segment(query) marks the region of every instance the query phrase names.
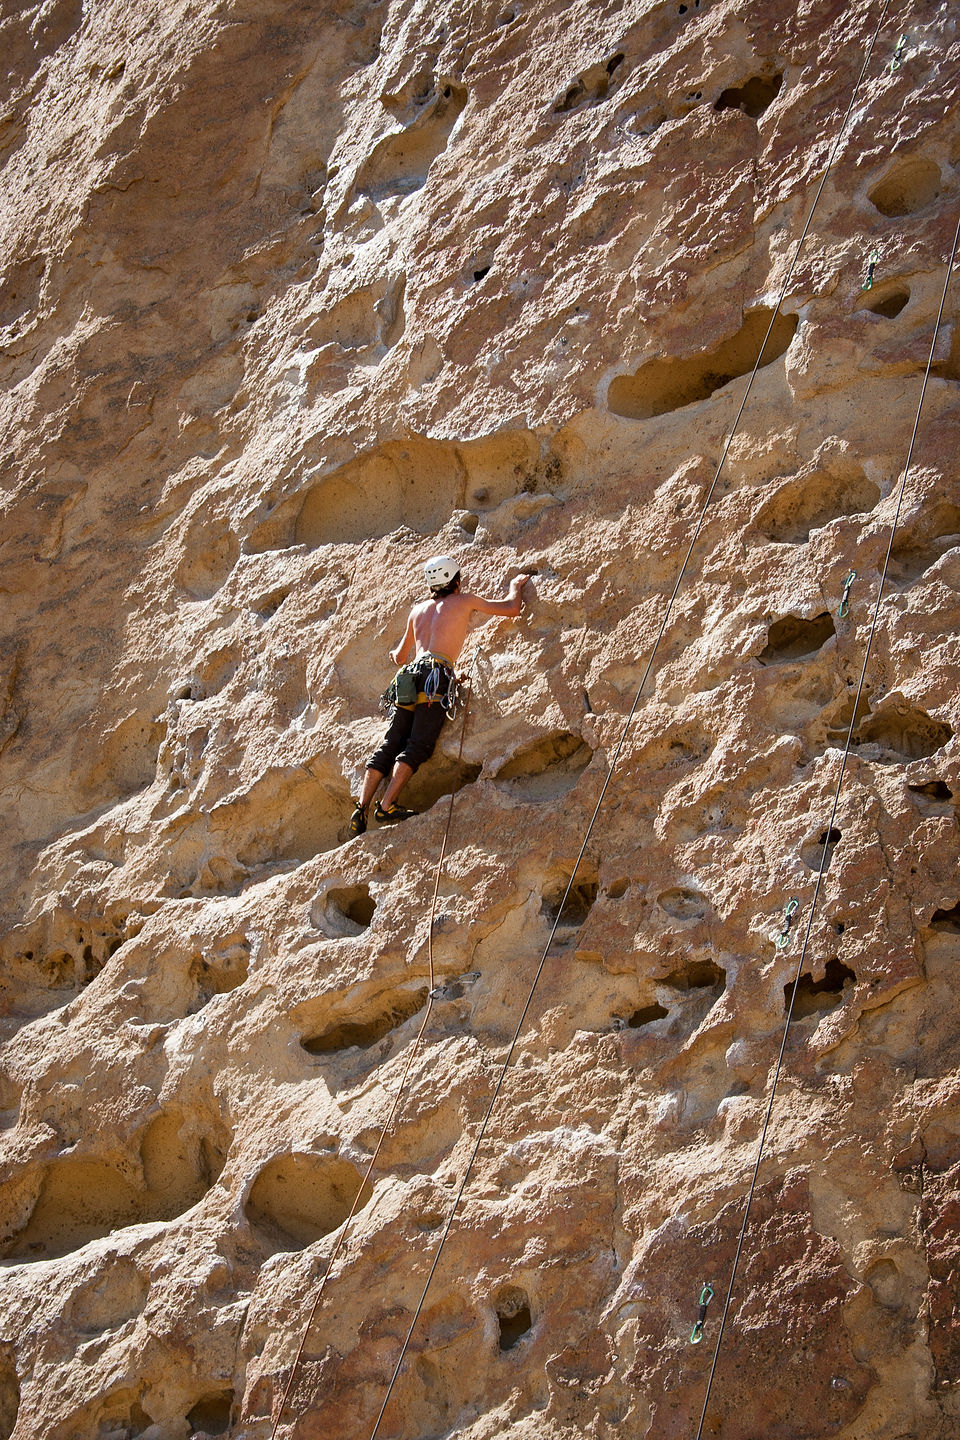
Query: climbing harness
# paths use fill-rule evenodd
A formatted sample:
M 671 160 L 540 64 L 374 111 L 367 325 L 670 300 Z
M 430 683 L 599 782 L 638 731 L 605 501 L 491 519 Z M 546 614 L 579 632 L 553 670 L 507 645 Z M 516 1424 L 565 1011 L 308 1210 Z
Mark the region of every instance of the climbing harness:
M 865 276 L 861 286 L 861 291 L 867 291 L 873 288 L 875 272 L 875 268 L 879 261 L 879 252 L 875 247 L 870 253 L 867 259 L 867 268 Z
M 406 1088 L 413 1064 L 430 1021 L 434 1002 L 441 997 L 441 988 L 436 985 L 433 946 L 433 936 L 440 883 L 453 816 L 455 792 L 451 792 L 437 867 L 428 923 L 427 946 L 429 985 L 426 1009 L 420 1027 L 412 1045 L 389 1111 L 347 1217 L 342 1223 L 339 1234 L 318 1287 L 271 1430 L 271 1440 L 275 1440 L 299 1369 L 304 1349 L 323 1296 L 327 1281 L 350 1233 L 351 1227 Z M 478 644 L 460 681 L 465 690 L 462 722 L 456 764 L 461 764 L 475 669 L 482 649 Z M 479 974 L 461 976 L 461 983 L 475 980 Z
M 857 577 L 857 571 L 852 569 L 845 578 L 844 582 L 842 595 L 838 610 L 838 618 L 846 618 L 849 613 L 849 597 L 851 588 Z
M 697 1346 L 702 1340 L 708 1305 L 714 1296 L 714 1289 L 711 1283 L 704 1281 L 699 1298 L 699 1313 L 690 1335 L 690 1343 Z
M 900 36 L 891 60 L 889 68 L 891 73 L 895 73 L 901 67 L 903 59 L 909 40 L 909 36 L 905 33 Z
M 369 1439 L 375 1440 L 400 1373 L 402 1366 L 494 1111 L 562 917 L 650 675 L 683 582 L 760 367 L 760 363 L 790 285 L 823 191 L 829 178 L 891 0 L 884 0 L 881 14 L 801 232 L 787 268 L 749 379 L 711 482 L 707 490 L 630 709 L 622 727 L 582 843 L 523 1006 L 449 1214 L 402 1345 Z M 697 1440 L 702 1432 L 702 1419 Z
M 432 655 L 421 655 L 415 660 L 400 668 L 380 698 L 379 704 L 382 711 L 387 712 L 396 707 L 411 708 L 417 704 L 421 694 L 428 705 L 439 703 L 446 711 L 450 719 L 455 718 L 457 703 L 457 681 L 454 669 L 447 661 Z M 441 691 L 442 676 L 447 676 L 447 691 Z
M 798 956 L 778 1054 L 754 1164 L 709 1375 L 696 1440 L 701 1440 L 711 1393 L 732 1300 L 734 1287 L 770 1125 L 798 989 L 809 946 L 820 893 L 827 868 L 828 850 L 836 819 L 854 731 L 858 721 L 867 670 L 877 629 L 881 602 L 912 462 L 921 415 L 953 268 L 960 242 L 960 217 L 958 217 L 919 397 L 916 413 L 881 573 L 857 687 L 848 727 L 828 823 L 825 829 L 822 850 L 802 945 Z
M 793 896 L 788 903 L 784 911 L 782 930 L 773 934 L 772 938 L 778 951 L 784 950 L 790 944 L 790 935 L 793 917 L 799 908 L 799 899 Z

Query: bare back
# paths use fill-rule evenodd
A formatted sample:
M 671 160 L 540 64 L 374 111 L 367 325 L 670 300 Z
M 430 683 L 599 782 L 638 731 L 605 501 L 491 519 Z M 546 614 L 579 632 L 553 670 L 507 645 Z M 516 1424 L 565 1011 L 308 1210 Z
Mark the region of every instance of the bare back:
M 471 614 L 475 608 L 475 597 L 459 592 L 438 599 L 430 599 L 414 607 L 410 615 L 417 656 L 427 653 L 442 656 L 455 664 L 463 647 Z
M 404 664 L 424 654 L 437 655 L 455 665 L 464 645 L 471 616 L 476 614 L 482 617 L 516 617 L 521 613 L 523 588 L 530 576 L 523 574 L 515 577 L 509 582 L 508 595 L 505 599 L 494 599 L 456 590 L 448 595 L 423 601 L 410 611 L 404 636 L 397 647 L 389 653 L 396 664 Z

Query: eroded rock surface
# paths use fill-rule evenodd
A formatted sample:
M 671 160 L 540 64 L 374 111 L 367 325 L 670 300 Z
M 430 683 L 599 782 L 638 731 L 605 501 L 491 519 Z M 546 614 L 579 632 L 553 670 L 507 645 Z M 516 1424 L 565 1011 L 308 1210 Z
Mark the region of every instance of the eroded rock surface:
M 402 1102 L 328 1281 L 278 1433 L 301 1440 L 368 1437 L 552 922 L 558 935 L 380 1435 L 678 1440 L 695 1432 L 798 951 L 773 945 L 787 899 L 821 893 L 705 1433 L 723 1440 L 952 1440 L 960 1421 L 956 1220 L 960 1194 L 958 623 L 960 619 L 960 290 L 948 295 L 861 707 L 853 700 L 960 202 L 959 18 L 950 4 L 907 0 L 891 9 L 790 284 L 567 909 L 557 910 L 881 8 L 736 0 L 467 3 L 35 0 L 2 16 L 0 327 L 3 421 L 0 937 L 0 1438 L 269 1437 L 311 1301 L 379 1137 L 428 1003 L 427 913 L 449 796 L 456 798 L 434 936 L 438 988 Z M 478 590 L 533 568 L 528 611 L 484 628 L 462 757 L 456 726 L 409 791 L 422 816 L 348 842 L 349 800 L 382 724 L 375 703 L 425 556 L 449 549 Z M 717 1286 L 702 1346 L 688 1343 L 703 1281 Z M 834 825 L 829 807 L 849 723 L 855 741 Z

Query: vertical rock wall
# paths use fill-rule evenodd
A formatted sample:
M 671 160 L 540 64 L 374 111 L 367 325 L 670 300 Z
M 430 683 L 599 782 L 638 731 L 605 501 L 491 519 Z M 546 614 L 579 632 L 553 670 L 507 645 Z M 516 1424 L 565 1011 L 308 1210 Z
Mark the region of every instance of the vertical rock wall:
M 447 807 L 456 792 L 433 947 L 441 987 L 352 1233 L 332 1269 L 278 1430 L 284 1438 L 366 1440 L 881 8 L 880 5 L 690 0 L 37 0 L 7 8 L 1 110 L 0 372 L 3 378 L 0 1436 L 17 1440 L 267 1438 L 319 1278 L 362 1179 L 428 1005 L 427 913 Z M 702 1345 L 688 1344 L 703 1280 L 722 1297 L 767 1099 L 797 946 L 773 944 L 788 899 L 805 923 L 824 846 L 827 864 L 705 1433 L 723 1440 L 947 1440 L 959 1424 L 960 958 L 960 289 L 948 295 L 863 699 L 854 697 L 960 201 L 959 23 L 955 5 L 893 0 L 758 374 L 380 1433 L 393 1439 L 656 1440 L 694 1436 L 716 1333 L 718 1297 Z M 349 800 L 380 727 L 388 650 L 419 593 L 422 559 L 439 550 L 459 555 L 468 584 L 495 593 L 510 574 L 538 572 L 521 620 L 490 623 L 483 643 L 461 759 L 457 729 L 410 788 L 422 814 L 402 827 L 346 841 Z M 846 727 L 855 720 L 852 755 L 832 834 L 826 831 Z M 837 613 L 845 576 L 856 569 L 848 616 Z

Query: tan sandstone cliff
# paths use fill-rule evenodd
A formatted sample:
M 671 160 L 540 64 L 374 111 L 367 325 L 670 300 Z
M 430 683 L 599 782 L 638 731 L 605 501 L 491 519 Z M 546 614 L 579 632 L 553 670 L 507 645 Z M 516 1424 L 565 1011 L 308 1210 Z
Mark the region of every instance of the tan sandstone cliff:
M 0 1437 L 14 1440 L 266 1440 L 341 1222 L 367 1166 L 427 1005 L 427 915 L 447 804 L 457 790 L 434 939 L 441 990 L 353 1230 L 336 1258 L 278 1431 L 286 1440 L 367 1440 L 665 606 L 881 11 L 880 0 L 29 0 L 0 7 Z M 693 1440 L 785 1012 L 797 943 L 772 944 L 794 894 L 803 925 L 824 844 L 828 863 L 704 1434 L 724 1440 L 953 1440 L 960 1424 L 960 280 L 948 295 L 834 835 L 824 833 L 960 202 L 960 14 L 952 2 L 893 0 L 380 1430 L 384 1440 Z M 521 620 L 484 630 L 462 761 L 457 727 L 410 789 L 425 814 L 346 842 L 388 659 L 430 553 L 452 551 L 473 588 L 494 591 L 522 567 L 538 571 Z M 702 1282 L 717 1287 L 702 1345 L 688 1339 Z

